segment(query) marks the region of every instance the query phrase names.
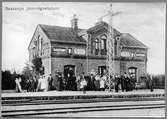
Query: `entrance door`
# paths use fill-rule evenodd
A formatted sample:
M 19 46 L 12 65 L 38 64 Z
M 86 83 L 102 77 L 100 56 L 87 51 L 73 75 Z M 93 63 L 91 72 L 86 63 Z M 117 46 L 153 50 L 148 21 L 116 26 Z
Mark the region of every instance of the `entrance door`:
M 129 67 L 129 69 L 128 69 L 130 76 L 131 74 L 136 81 L 137 75 L 137 68 L 135 67 Z
M 98 68 L 98 72 L 101 76 L 102 75 L 104 74 L 104 70 L 106 70 L 106 66 L 99 66 Z
M 67 78 L 67 74 L 68 74 L 70 70 L 72 70 L 75 76 L 75 65 L 65 65 L 64 68 L 64 78 Z

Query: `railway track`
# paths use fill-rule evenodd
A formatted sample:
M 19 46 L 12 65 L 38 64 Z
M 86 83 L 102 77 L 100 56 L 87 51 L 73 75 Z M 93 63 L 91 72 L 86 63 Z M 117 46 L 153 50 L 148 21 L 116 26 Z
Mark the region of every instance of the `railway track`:
M 160 108 L 165 108 L 165 100 L 164 102 L 165 97 L 163 93 L 161 94 L 128 94 L 124 95 L 118 94 L 114 95 L 95 95 L 97 94 L 91 95 L 71 95 L 67 96 L 63 95 L 59 96 L 26 96 L 10 96 L 6 95 L 1 98 L 2 102 L 2 113 L 1 113 L 3 117 L 39 117 L 44 115 L 48 115 L 74 113 L 100 111 L 124 110 L 147 109 Z
M 87 103 L 79 104 L 81 103 L 73 104 L 63 104 L 39 105 L 41 106 L 34 105 L 32 108 L 32 105 L 29 105 L 29 107 L 21 106 L 19 108 L 15 108 L 15 110 L 10 109 L 10 107 L 8 107 L 9 109 L 6 108 L 2 109 L 2 116 L 5 117 L 12 117 L 29 116 L 40 116 L 48 114 L 56 114 L 71 113 L 86 112 L 97 111 L 122 110 L 138 109 L 142 109 L 159 108 L 164 108 L 165 106 L 165 102 L 163 101 L 133 101 L 129 103 L 125 102 L 105 102 L 91 103 Z
M 164 100 L 164 97 L 147 97 L 141 98 L 135 97 L 133 98 L 100 98 L 84 99 L 68 99 L 64 100 L 66 99 L 60 100 L 39 100 L 33 99 L 35 100 L 30 99 L 12 100 L 2 100 L 2 106 L 15 106 L 30 105 L 39 105 L 44 104 L 42 105 L 53 104 L 64 104 L 79 103 L 88 103 L 103 102 L 114 102 L 129 101 L 151 101 Z

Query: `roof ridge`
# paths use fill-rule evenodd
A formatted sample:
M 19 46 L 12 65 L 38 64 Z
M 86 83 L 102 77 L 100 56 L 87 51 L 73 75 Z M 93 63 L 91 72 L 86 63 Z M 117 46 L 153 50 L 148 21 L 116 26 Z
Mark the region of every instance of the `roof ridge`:
M 122 33 L 122 35 L 129 35 L 132 39 L 133 37 L 133 40 L 141 44 L 143 46 L 142 47 L 149 48 L 147 46 L 135 37 L 129 33 Z M 140 47 L 142 46 L 140 46 L 138 46 Z
M 70 27 L 62 26 L 53 25 L 43 24 L 39 24 L 37 25 L 41 26 L 54 27 L 62 28 L 67 29 L 72 29 L 72 27 L 68 26 Z M 78 28 L 78 30 L 88 30 L 86 29 Z

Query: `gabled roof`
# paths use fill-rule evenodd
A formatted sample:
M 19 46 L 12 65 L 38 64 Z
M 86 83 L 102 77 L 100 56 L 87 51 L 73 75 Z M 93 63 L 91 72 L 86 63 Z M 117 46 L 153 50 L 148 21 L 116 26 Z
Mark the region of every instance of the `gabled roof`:
M 78 43 L 86 44 L 86 41 L 82 37 L 78 35 L 78 33 L 83 31 L 86 29 L 79 29 L 76 31 L 74 30 L 70 27 L 53 26 L 49 25 L 41 25 L 41 24 L 39 25 L 44 32 L 51 41 L 62 42 L 71 43 L 80 44 Z M 131 47 L 142 48 L 146 48 L 148 47 L 141 42 L 128 33 L 122 33 L 117 30 L 114 27 L 113 29 L 114 33 L 114 37 L 118 35 L 119 35 L 121 39 L 120 44 L 124 47 Z M 107 30 L 108 24 L 105 22 L 99 22 L 99 23 L 92 27 L 86 30 L 89 33 L 94 33 L 101 29 L 102 29 L 106 28 Z
M 129 47 L 142 48 L 148 48 L 148 47 L 138 40 L 131 35 L 132 34 L 126 33 L 122 33 L 117 30 L 114 28 L 113 27 L 114 37 L 116 36 L 120 36 L 121 39 L 120 44 L 125 47 Z M 103 21 L 99 21 L 101 22 L 98 22 L 95 26 L 88 29 L 88 32 L 91 33 L 97 32 L 99 30 L 103 28 L 106 28 L 107 29 L 109 25 L 105 22 Z
M 50 40 L 53 41 L 69 42 L 74 43 L 72 42 L 77 43 L 86 43 L 86 41 L 81 37 L 77 35 L 78 32 L 82 30 L 83 29 L 78 29 L 78 31 L 76 31 L 69 27 L 54 26 L 48 25 L 41 25 L 40 23 L 39 27 L 40 26 Z
M 90 33 L 93 33 L 101 29 L 105 29 L 108 30 L 108 26 L 109 26 L 106 22 L 102 21 L 98 22 L 95 24 L 96 25 L 92 27 L 87 30 L 89 34 Z M 115 36 L 122 34 L 117 30 L 116 29 L 111 27 L 113 31 Z
M 120 45 L 124 46 L 125 47 L 131 47 L 142 48 L 146 48 L 148 47 L 141 42 L 132 36 L 131 34 L 127 33 L 121 33 L 120 39 L 121 41 L 120 40 Z

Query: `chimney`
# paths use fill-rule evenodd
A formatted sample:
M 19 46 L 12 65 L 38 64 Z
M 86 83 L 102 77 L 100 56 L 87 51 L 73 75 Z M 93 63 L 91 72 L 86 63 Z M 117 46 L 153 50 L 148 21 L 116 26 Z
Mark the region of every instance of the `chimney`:
M 78 19 L 76 17 L 76 13 L 75 15 L 74 13 L 73 18 L 71 21 L 71 25 L 72 29 L 76 31 L 77 29 L 78 31 Z

